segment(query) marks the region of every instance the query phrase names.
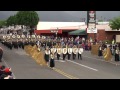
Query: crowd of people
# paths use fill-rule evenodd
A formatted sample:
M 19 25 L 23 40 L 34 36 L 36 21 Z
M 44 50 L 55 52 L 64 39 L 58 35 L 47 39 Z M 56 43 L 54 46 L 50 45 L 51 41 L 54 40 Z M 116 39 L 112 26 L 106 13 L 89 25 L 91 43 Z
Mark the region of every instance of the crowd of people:
M 20 48 L 24 49 L 25 45 L 33 45 L 31 46 L 37 45 L 38 48 L 42 48 L 46 49 L 45 52 L 45 59 L 47 63 L 48 61 L 52 62 L 52 66 L 55 66 L 53 65 L 54 61 L 53 63 L 54 60 L 53 60 L 56 54 L 58 60 L 60 59 L 60 55 L 63 55 L 63 60 L 65 60 L 66 56 L 68 56 L 68 60 L 70 60 L 72 55 L 73 57 L 72 59 L 75 60 L 78 53 L 78 59 L 81 59 L 82 61 L 82 57 L 81 53 L 82 55 L 83 50 L 82 49 L 88 50 L 90 50 L 90 44 L 88 41 L 87 44 L 85 38 L 78 38 L 80 37 L 72 38 L 74 37 L 69 38 L 57 37 L 52 36 L 48 36 L 32 35 L 27 35 L 29 36 L 21 35 L 6 35 L 8 36 L 3 36 L 3 39 L 1 41 L 3 45 L 7 47 L 11 50 L 14 48 L 16 49 Z M 81 52 L 80 50 L 81 50 L 82 50 Z M 81 48 L 83 48 L 81 49 L 80 48 Z M 48 60 L 49 59 L 51 60 Z
M 77 59 L 81 59 L 82 61 L 82 54 L 84 50 L 89 50 L 87 51 L 91 50 L 91 45 L 97 42 L 89 40 L 86 40 L 84 37 L 80 38 L 79 36 L 75 38 L 71 37 L 68 38 L 64 37 L 45 36 L 35 35 L 26 35 L 28 36 L 22 35 L 6 35 L 8 36 L 3 36 L 3 39 L 1 40 L 2 44 L 6 46 L 7 47 L 12 50 L 13 48 L 17 49 L 20 48 L 24 49 L 25 45 L 30 45 L 34 46 L 35 45 L 40 49 L 44 48 L 45 50 L 45 59 L 48 65 L 49 61 L 50 63 L 50 67 L 54 67 L 55 66 L 54 59 L 56 56 L 58 61 L 59 60 L 60 60 L 62 54 L 62 59 L 65 60 L 67 56 L 68 61 L 69 60 L 71 59 L 75 60 L 76 58 L 76 56 L 78 56 Z M 109 46 L 111 50 L 111 52 L 114 56 L 115 54 L 115 61 L 119 61 L 120 59 L 118 57 L 120 52 L 120 45 L 118 44 L 117 44 L 113 47 Z M 98 56 L 102 56 L 102 54 L 103 50 L 107 48 L 107 47 L 106 43 L 102 43 L 100 47 L 99 46 L 99 51 Z M 3 53 L 0 54 L 2 56 Z M 118 46 L 119 48 L 117 48 Z

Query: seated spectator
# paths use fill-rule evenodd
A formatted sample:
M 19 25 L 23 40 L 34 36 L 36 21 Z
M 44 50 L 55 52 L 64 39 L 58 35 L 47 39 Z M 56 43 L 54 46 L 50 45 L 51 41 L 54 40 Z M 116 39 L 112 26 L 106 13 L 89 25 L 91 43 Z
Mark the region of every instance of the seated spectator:
M 13 77 L 9 75 L 5 75 L 7 76 L 3 78 L 5 79 L 13 79 Z
M 1 66 L 0 67 L 0 79 L 14 79 L 12 75 L 11 68 L 7 68 L 3 65 Z
M 4 74 L 7 75 L 12 75 L 11 68 L 5 68 L 4 70 Z

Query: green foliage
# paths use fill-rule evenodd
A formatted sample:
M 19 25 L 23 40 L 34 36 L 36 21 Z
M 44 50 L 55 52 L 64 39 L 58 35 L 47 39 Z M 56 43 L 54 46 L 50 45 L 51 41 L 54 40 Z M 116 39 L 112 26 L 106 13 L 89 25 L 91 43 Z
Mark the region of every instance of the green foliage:
M 38 24 L 39 20 L 39 16 L 38 16 L 37 12 L 33 11 L 19 11 L 16 15 L 18 24 L 20 25 L 24 25 L 32 27 L 34 27 Z
M 7 20 L 7 24 L 8 26 L 11 25 L 17 25 L 17 19 L 15 14 L 14 16 L 10 16 Z
M 1 20 L 0 23 L 0 28 L 4 26 L 6 26 L 6 20 Z
M 111 23 L 109 24 L 112 29 L 115 30 L 115 29 L 119 30 L 120 28 L 120 17 L 116 17 L 118 18 L 115 18 L 109 22 Z
M 38 12 L 32 11 L 18 11 L 16 15 L 12 16 L 10 16 L 7 20 L 7 25 L 23 25 L 28 26 L 32 28 L 36 26 L 37 25 L 39 21 L 39 17 L 37 13 Z

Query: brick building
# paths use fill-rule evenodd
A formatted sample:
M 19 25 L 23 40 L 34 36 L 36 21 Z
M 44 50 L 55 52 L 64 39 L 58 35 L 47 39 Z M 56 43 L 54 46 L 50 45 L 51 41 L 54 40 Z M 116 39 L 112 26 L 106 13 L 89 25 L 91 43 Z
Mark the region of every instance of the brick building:
M 97 30 L 98 30 L 97 34 L 88 34 L 88 38 L 93 37 L 91 38 L 95 38 L 95 36 L 98 41 L 102 40 L 100 41 L 107 40 L 112 40 L 116 38 L 116 35 L 120 35 L 120 30 L 112 30 L 109 26 L 109 24 L 104 24 L 106 25 L 96 25 Z
M 67 34 L 72 31 L 79 30 L 86 30 L 87 26 L 85 23 L 86 22 L 39 22 L 37 26 L 37 30 L 35 30 L 36 35 L 37 34 L 46 35 L 53 35 L 57 34 L 59 36 L 63 36 L 68 37 L 71 35 Z M 112 30 L 109 26 L 109 22 L 98 22 L 96 26 L 96 27 L 98 31 L 98 33 L 96 34 L 89 34 L 83 35 L 89 39 L 91 37 L 93 39 L 95 39 L 96 36 L 97 41 L 110 40 L 115 39 L 116 34 L 117 35 L 120 35 L 120 30 Z M 80 34 L 79 36 L 81 36 Z

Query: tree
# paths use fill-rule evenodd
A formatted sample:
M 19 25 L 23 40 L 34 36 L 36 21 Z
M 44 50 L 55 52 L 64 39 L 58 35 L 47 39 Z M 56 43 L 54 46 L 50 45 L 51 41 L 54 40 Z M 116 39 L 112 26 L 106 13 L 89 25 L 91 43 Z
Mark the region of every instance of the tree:
M 17 24 L 20 25 L 24 25 L 31 28 L 32 31 L 34 27 L 35 28 L 39 21 L 39 17 L 37 13 L 38 12 L 32 11 L 20 11 L 18 12 L 17 12 L 16 16 L 17 20 Z
M 17 19 L 15 14 L 14 16 L 10 16 L 7 20 L 7 24 L 8 26 L 11 25 L 17 25 Z
M 120 17 L 116 17 L 118 18 L 115 18 L 109 22 L 111 23 L 109 24 L 112 29 L 115 30 L 117 29 L 118 31 L 120 28 Z
M 6 20 L 1 20 L 0 23 L 0 28 L 3 28 L 1 27 L 6 26 Z

